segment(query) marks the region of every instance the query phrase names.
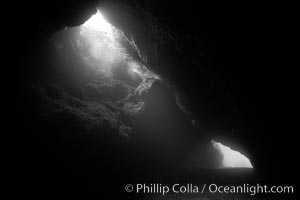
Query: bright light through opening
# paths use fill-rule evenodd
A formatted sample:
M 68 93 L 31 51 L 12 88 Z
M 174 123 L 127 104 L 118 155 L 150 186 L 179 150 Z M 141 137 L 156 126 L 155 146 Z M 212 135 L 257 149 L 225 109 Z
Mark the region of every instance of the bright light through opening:
M 149 70 L 142 63 L 135 60 L 127 53 L 127 49 L 125 48 L 123 43 L 127 41 L 124 37 L 121 31 L 106 21 L 98 9 L 97 12 L 80 27 L 80 36 L 76 41 L 78 49 L 80 50 L 81 56 L 87 64 L 99 73 L 108 76 L 112 76 L 113 71 L 115 71 L 119 67 L 125 67 L 128 69 L 128 73 L 133 80 L 138 76 L 143 80 L 154 77 L 154 78 L 158 79 L 158 76 L 153 73 Z
M 238 151 L 235 151 L 228 147 L 218 142 L 212 141 L 211 140 L 213 147 L 219 151 L 222 155 L 223 157 L 222 166 L 223 164 L 222 168 L 253 168 L 253 167 L 249 159 Z
M 100 12 L 101 11 L 97 10 L 97 13 L 93 15 L 90 19 L 83 24 L 83 25 L 88 27 L 96 31 L 100 31 L 105 32 L 109 34 L 112 34 L 113 30 L 113 26 L 108 23 L 104 18 Z
M 111 67 L 117 65 L 126 60 L 126 53 L 124 49 L 121 45 L 119 41 L 118 42 L 120 33 L 117 29 L 106 21 L 98 9 L 96 14 L 95 14 L 81 26 L 80 33 L 82 37 L 77 40 L 82 53 L 82 58 L 91 66 L 99 72 L 101 72 L 107 75 L 111 75 Z

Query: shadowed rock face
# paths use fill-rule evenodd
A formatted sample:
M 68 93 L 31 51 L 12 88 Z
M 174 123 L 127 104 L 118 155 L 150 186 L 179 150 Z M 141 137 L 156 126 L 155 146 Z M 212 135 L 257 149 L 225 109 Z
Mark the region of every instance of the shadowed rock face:
M 71 132 L 77 131 L 81 134 L 96 134 L 96 136 L 107 135 L 107 139 L 115 137 L 121 140 L 127 139 L 130 141 L 123 148 L 133 148 L 138 150 L 134 154 L 138 157 L 143 157 L 143 162 L 148 170 L 153 166 L 157 169 L 165 169 L 172 170 L 185 167 L 195 167 L 216 168 L 219 157 L 216 153 L 205 153 L 204 149 L 209 148 L 209 137 L 204 136 L 200 129 L 191 122 L 191 116 L 180 104 L 180 97 L 175 95 L 175 89 L 172 83 L 168 83 L 146 67 L 150 65 L 142 60 L 138 49 L 130 49 L 131 45 L 126 36 L 118 35 L 118 42 L 126 47 L 121 53 L 116 49 L 110 49 L 105 46 L 105 33 L 95 32 L 84 25 L 59 31 L 51 37 L 50 44 L 55 47 L 51 57 L 51 69 L 44 73 L 44 81 L 52 82 L 52 84 L 31 84 L 32 91 L 30 98 L 35 99 L 37 104 L 31 109 L 35 110 L 41 120 L 45 120 L 49 123 L 59 124 L 57 131 L 64 127 L 68 127 Z M 204 157 L 202 162 L 189 162 L 188 159 L 199 160 L 195 158 L 189 158 L 189 154 L 195 157 Z M 94 58 L 90 52 L 99 52 L 103 52 L 104 56 L 100 53 Z M 114 59 L 109 60 L 105 55 L 108 51 Z M 197 146 L 203 146 L 201 151 L 194 152 Z M 71 129 L 70 124 L 75 124 L 76 130 Z M 55 119 L 63 120 L 62 124 L 58 123 Z M 95 36 L 94 41 L 86 42 Z M 123 53 L 127 57 L 122 57 Z M 136 43 L 134 47 L 138 48 Z
M 162 3 L 158 1 L 137 1 L 138 4 L 101 1 L 103 13 L 111 23 L 122 30 L 132 47 L 135 58 L 140 60 L 151 70 L 162 77 L 163 81 L 154 83 L 141 94 L 135 94 L 131 87 L 118 86 L 116 82 L 107 83 L 91 81 L 91 72 L 82 70 L 74 55 L 69 55 L 69 69 L 54 65 L 59 63 L 56 50 L 52 44 L 47 43 L 48 38 L 64 26 L 78 26 L 96 12 L 95 7 L 99 3 L 91 1 L 61 2 L 53 1 L 48 5 L 25 4 L 17 8 L 15 17 L 19 26 L 12 28 L 16 44 L 23 51 L 16 54 L 19 59 L 13 59 L 14 73 L 18 72 L 18 80 L 11 85 L 15 88 L 19 88 L 21 92 L 15 95 L 20 127 L 30 135 L 19 134 L 16 142 L 17 162 L 39 163 L 42 169 L 55 169 L 52 173 L 64 174 L 64 170 L 60 169 L 59 165 L 75 170 L 94 168 L 87 172 L 93 175 L 108 170 L 119 173 L 123 170 L 127 172 L 138 171 L 133 169 L 153 168 L 151 164 L 164 159 L 163 167 L 180 166 L 189 153 L 198 146 L 206 147 L 213 138 L 223 138 L 230 147 L 235 147 L 249 157 L 257 171 L 264 175 L 283 170 L 280 178 L 289 177 L 294 171 L 287 172 L 295 146 L 294 133 L 287 125 L 289 113 L 282 110 L 289 110 L 290 98 L 288 94 L 293 84 L 287 70 L 277 70 L 281 66 L 292 66 L 296 57 L 289 56 L 295 52 L 296 36 L 288 34 L 293 31 L 293 27 L 282 27 L 284 22 L 298 20 L 293 11 L 289 12 L 282 6 L 283 16 L 273 19 L 274 11 L 268 9 L 243 6 L 238 11 L 230 6 L 195 5 L 191 3 L 177 4 Z M 176 102 L 174 92 L 181 95 L 181 102 L 188 112 L 183 112 Z M 132 92 L 132 97 L 120 104 L 114 99 L 122 99 Z M 108 87 L 118 90 L 118 96 L 110 96 Z M 36 172 L 28 166 L 24 171 Z M 103 165 L 103 160 L 111 160 L 111 162 Z M 70 177 L 73 172 L 67 170 Z M 211 158 L 210 154 L 202 157 Z M 104 171 L 98 172 L 99 167 Z M 266 29 L 265 24 L 271 26 Z M 23 82 L 30 83 L 30 87 Z M 61 161 L 67 159 L 65 163 Z

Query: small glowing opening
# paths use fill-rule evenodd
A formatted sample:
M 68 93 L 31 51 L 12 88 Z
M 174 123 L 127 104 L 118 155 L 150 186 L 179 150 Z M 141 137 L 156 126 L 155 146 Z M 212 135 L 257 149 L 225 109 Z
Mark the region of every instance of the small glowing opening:
M 216 149 L 222 154 L 223 158 L 222 165 L 224 165 L 220 167 L 224 168 L 253 168 L 253 167 L 249 159 L 245 156 L 239 152 L 232 149 L 218 142 L 215 142 L 213 139 L 211 142 L 214 148 Z

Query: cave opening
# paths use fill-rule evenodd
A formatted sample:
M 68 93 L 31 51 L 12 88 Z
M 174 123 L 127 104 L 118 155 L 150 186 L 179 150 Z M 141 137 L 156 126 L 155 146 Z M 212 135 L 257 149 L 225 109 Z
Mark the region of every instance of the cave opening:
M 216 150 L 222 155 L 222 163 L 220 167 L 221 168 L 253 168 L 253 167 L 249 159 L 244 155 L 237 151 L 230 148 L 231 147 L 226 146 L 219 142 L 212 140 L 211 143 Z
M 112 25 L 107 22 L 98 8 L 97 13 L 96 13 L 81 26 L 80 36 L 84 37 L 87 43 L 88 49 L 83 57 L 85 58 L 88 65 L 97 65 L 99 70 L 103 73 L 105 73 L 110 76 L 112 75 L 111 68 L 118 65 L 127 69 L 126 71 L 131 79 L 139 78 L 144 81 L 148 78 L 154 77 L 159 80 L 158 76 L 149 70 L 141 63 L 134 60 L 122 43 L 122 39 L 124 43 L 124 34 L 119 30 Z M 220 168 L 253 168 L 253 167 L 249 159 L 244 155 L 239 152 L 232 149 L 222 144 L 222 143 L 211 140 L 212 147 L 218 151 L 221 156 L 222 162 Z
M 105 116 L 103 121 L 116 122 L 115 128 L 121 136 L 125 136 L 129 138 L 135 137 L 143 144 L 138 147 L 144 148 L 155 156 L 164 154 L 168 157 L 175 155 L 172 159 L 177 160 L 176 155 L 186 155 L 180 151 L 188 151 L 189 147 L 190 139 L 188 135 L 196 129 L 194 123 L 189 123 L 190 119 L 182 111 L 179 100 L 173 94 L 175 87 L 172 87 L 172 91 L 168 94 L 171 83 L 163 82 L 163 78 L 158 74 L 154 73 L 141 57 L 137 43 L 120 29 L 109 23 L 98 8 L 97 12 L 81 25 L 76 27 L 70 27 L 59 32 L 51 38 L 59 51 L 68 66 L 73 61 L 80 65 L 76 70 L 85 72 L 79 74 L 80 79 L 86 71 L 89 71 L 88 80 L 82 88 L 84 95 L 85 106 L 91 107 L 92 112 L 88 111 L 87 116 L 90 116 L 93 111 L 97 116 L 92 120 L 99 121 L 97 105 L 112 114 L 109 116 Z M 254 168 L 248 158 L 240 153 L 218 142 L 211 140 L 210 146 L 205 146 L 206 149 L 214 148 L 220 155 L 210 154 L 207 156 L 206 150 L 194 155 L 196 157 L 203 157 L 200 164 L 197 163 L 198 168 Z M 220 165 L 212 164 L 206 165 L 206 158 L 210 162 L 223 163 Z M 152 90 L 151 94 L 147 96 L 140 94 L 148 92 Z M 151 86 L 158 81 L 161 85 L 154 87 Z
M 76 46 L 80 54 L 80 56 L 84 61 L 87 66 L 94 69 L 97 74 L 100 74 L 110 78 L 122 81 L 130 85 L 135 82 L 137 86 L 143 81 L 147 81 L 147 79 L 159 79 L 158 75 L 149 70 L 143 62 L 136 57 L 132 56 L 132 52 L 134 52 L 132 44 L 128 41 L 123 32 L 106 21 L 98 8 L 96 15 L 95 14 L 89 18 L 85 23 L 80 26 L 79 34 L 76 39 Z

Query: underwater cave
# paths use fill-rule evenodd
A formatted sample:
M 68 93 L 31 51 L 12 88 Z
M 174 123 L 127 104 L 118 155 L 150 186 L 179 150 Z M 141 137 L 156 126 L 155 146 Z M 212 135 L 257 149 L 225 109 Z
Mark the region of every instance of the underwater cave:
M 76 198 L 106 194 L 114 198 L 124 198 L 124 188 L 126 184 L 144 183 L 152 186 L 176 183 L 194 183 L 199 186 L 208 183 L 235 185 L 247 183 L 289 181 L 292 176 L 288 166 L 276 165 L 280 159 L 283 164 L 290 160 L 291 150 L 296 145 L 291 145 L 282 152 L 277 147 L 290 142 L 289 138 L 282 137 L 274 126 L 277 118 L 273 112 L 278 112 L 273 96 L 268 94 L 272 92 L 268 79 L 270 70 L 264 67 L 276 53 L 271 43 L 262 45 L 265 50 L 258 50 L 257 46 L 266 41 L 260 35 L 261 26 L 250 29 L 241 26 L 241 20 L 246 20 L 232 15 L 221 7 L 217 9 L 204 4 L 198 8 L 192 3 L 174 4 L 156 1 L 103 1 L 55 3 L 49 4 L 47 9 L 37 9 L 32 17 L 21 17 L 22 11 L 16 13 L 17 19 L 23 22 L 17 30 L 24 30 L 24 35 L 17 34 L 16 39 L 23 52 L 19 59 L 13 59 L 20 68 L 15 68 L 21 83 L 17 97 L 18 118 L 22 119 L 19 126 L 11 126 L 20 129 L 15 145 L 13 156 L 18 178 L 13 187 L 32 192 L 34 198 L 54 191 L 50 197 L 60 193 Z M 146 197 L 125 193 L 125 199 Z M 205 196 L 206 200 L 220 197 L 231 198 L 222 194 L 218 196 Z M 277 179 L 273 174 L 284 168 L 284 173 Z M 259 57 L 268 51 L 266 58 Z M 190 198 L 189 194 L 177 197 Z M 27 4 L 28 10 L 33 6 Z

